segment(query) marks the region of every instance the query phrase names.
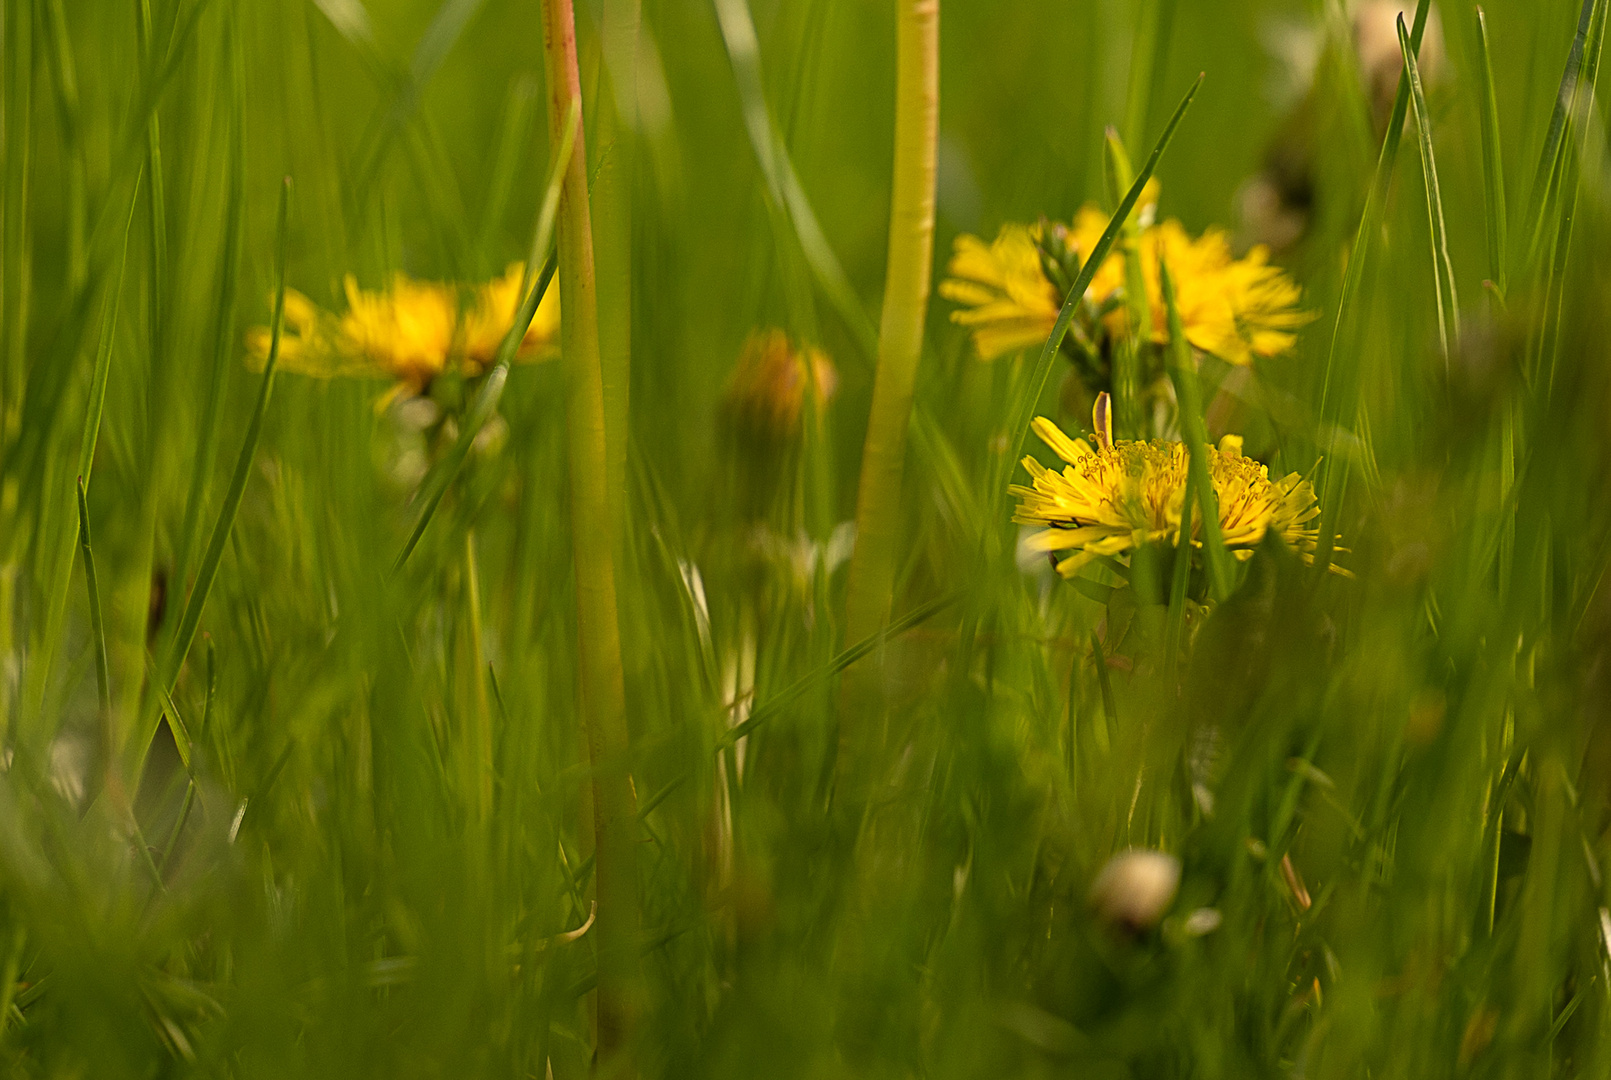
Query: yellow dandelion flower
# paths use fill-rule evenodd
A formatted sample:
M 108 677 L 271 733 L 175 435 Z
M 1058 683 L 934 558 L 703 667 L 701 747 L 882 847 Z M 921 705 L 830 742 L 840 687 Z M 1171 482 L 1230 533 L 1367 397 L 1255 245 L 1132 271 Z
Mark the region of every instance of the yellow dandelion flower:
M 1252 353 L 1260 357 L 1271 357 L 1290 350 L 1296 343 L 1298 330 L 1318 317 L 1316 313 L 1300 309 L 1301 290 L 1281 269 L 1268 263 L 1268 248 L 1259 245 L 1226 270 L 1227 286 L 1240 335 L 1249 343 Z
M 952 313 L 953 322 L 972 328 L 973 341 L 981 359 L 989 360 L 1045 342 L 1055 323 L 1063 299 L 1042 268 L 1038 246 L 1039 228 L 1010 224 L 1003 227 L 995 240 L 988 245 L 975 236 L 958 236 L 949 268 L 950 277 L 938 287 L 942 297 L 965 306 Z
M 1036 418 L 1035 432 L 1066 464 L 1061 472 L 1046 468 L 1030 456 L 1022 461 L 1033 483 L 1009 489 L 1019 502 L 1014 522 L 1044 528 L 1026 541 L 1032 549 L 1059 556 L 1058 571 L 1070 578 L 1097 556 L 1122 557 L 1149 541 L 1178 544 L 1190 454 L 1183 443 L 1163 441 L 1114 441 L 1102 420 L 1104 403 L 1098 402 L 1098 431 L 1092 442 L 1070 438 L 1048 419 Z M 1241 454 L 1241 439 L 1229 435 L 1210 451 L 1209 472 L 1219 505 L 1220 528 L 1226 545 L 1239 558 L 1247 559 L 1270 531 L 1310 559 L 1318 544 L 1318 504 L 1311 484 L 1297 473 L 1272 481 L 1265 465 Z M 1194 516 L 1191 543 L 1201 546 L 1201 522 Z
M 280 369 L 320 377 L 355 376 L 393 379 L 396 385 L 383 401 L 401 393 L 422 394 L 435 378 L 456 367 L 469 377 L 481 374 L 490 366 L 517 312 L 525 266 L 516 262 L 500 277 L 475 287 L 473 303 L 461 313 L 460 288 L 446 283 L 420 281 L 398 272 L 386 290 L 363 290 L 351 274 L 343 280 L 347 309 L 338 316 L 324 310 L 296 290 L 287 290 L 279 363 Z M 518 349 L 516 359 L 537 359 L 550 354 L 557 335 L 559 316 L 558 287 L 551 283 Z M 268 327 L 254 327 L 246 336 L 250 356 L 259 366 L 265 361 L 272 341 Z
M 837 371 L 825 353 L 815 347 L 796 347 L 781 328 L 753 332 L 746 341 L 724 396 L 724 409 L 734 422 L 751 433 L 770 438 L 791 438 L 799 432 L 808 387 L 815 409 L 822 410 L 837 390 Z
M 1150 184 L 1141 214 L 1145 223 L 1138 246 L 1152 319 L 1148 340 L 1160 345 L 1168 342 L 1168 322 L 1161 289 L 1160 252 L 1169 267 L 1185 334 L 1195 349 L 1239 366 L 1282 353 L 1295 345 L 1297 331 L 1314 317 L 1300 308 L 1301 290 L 1282 270 L 1269 264 L 1267 248 L 1256 248 L 1241 260 L 1234 258 L 1227 233 L 1215 228 L 1193 238 L 1177 219 L 1150 224 L 1157 190 Z M 972 329 L 976 351 L 985 360 L 1036 346 L 1049 337 L 1063 300 L 1043 263 L 1043 227 L 1008 224 L 990 245 L 973 236 L 960 236 L 939 294 L 961 306 L 952 313 L 952 321 Z M 1077 261 L 1095 247 L 1109 217 L 1094 206 L 1084 207 L 1069 226 L 1057 226 L 1053 239 Z M 1126 255 L 1115 249 L 1106 258 L 1086 291 L 1086 299 L 1100 311 L 1122 298 L 1126 282 Z M 1113 337 L 1126 332 L 1128 313 L 1122 308 L 1107 312 L 1100 327 Z
M 457 302 L 451 289 L 435 283 L 420 282 L 398 272 L 389 290 L 370 292 L 359 288 L 354 277 L 348 274 L 343 283 L 349 309 L 340 318 L 339 354 L 364 361 L 376 372 L 389 376 L 416 393 L 422 392 L 432 380 L 446 370 L 455 337 Z
M 478 374 L 493 365 L 504 337 L 515 319 L 522 296 L 525 265 L 517 262 L 509 265 L 504 275 L 479 287 L 475 305 L 466 313 L 464 349 L 466 364 L 472 374 Z M 516 354 L 516 360 L 531 360 L 552 353 L 557 343 L 560 317 L 560 302 L 558 285 L 556 280 L 551 282 L 544 294 Z
M 973 341 L 981 359 L 987 360 L 1041 345 L 1052 332 L 1064 298 L 1044 270 L 1041 253 L 1042 225 L 1004 224 L 996 239 L 988 245 L 974 235 L 958 236 L 947 272 L 952 275 L 938 286 L 942 296 L 964 307 L 952 313 L 952 322 L 973 328 Z M 1107 218 L 1092 206 L 1081 210 L 1071 226 L 1054 226 L 1067 252 L 1081 260 L 1093 249 L 1107 225 Z M 1123 255 L 1110 252 L 1085 292 L 1088 299 L 1099 305 L 1121 289 L 1125 280 Z

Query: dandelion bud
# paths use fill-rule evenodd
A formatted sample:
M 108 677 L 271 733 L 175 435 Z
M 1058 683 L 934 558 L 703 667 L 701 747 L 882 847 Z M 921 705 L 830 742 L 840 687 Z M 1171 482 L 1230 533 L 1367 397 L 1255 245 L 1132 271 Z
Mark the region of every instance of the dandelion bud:
M 774 443 L 790 441 L 799 435 L 808 389 L 815 409 L 823 410 L 837 389 L 837 372 L 827 355 L 817 348 L 795 346 L 781 329 L 754 332 L 747 340 L 723 397 L 724 412 L 739 434 Z

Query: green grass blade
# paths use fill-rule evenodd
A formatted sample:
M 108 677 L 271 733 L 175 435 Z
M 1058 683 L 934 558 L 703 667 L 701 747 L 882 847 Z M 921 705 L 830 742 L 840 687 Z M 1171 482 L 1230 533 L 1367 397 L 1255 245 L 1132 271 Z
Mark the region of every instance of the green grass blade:
M 138 204 L 138 182 L 131 196 L 123 234 L 123 243 L 112 287 L 106 298 L 79 452 L 77 473 L 87 488 L 90 483 L 102 419 L 127 262 L 128 242 Z M 31 667 L 29 679 L 34 683 L 26 699 L 42 716 L 51 671 L 64 622 L 71 584 L 72 553 L 70 547 L 60 550 L 53 575 L 39 658 Z
M 500 268 L 490 262 L 488 253 L 493 251 L 513 189 L 517 171 L 532 129 L 539 89 L 528 75 L 516 79 L 510 91 L 501 124 L 488 185 L 488 192 L 476 241 L 476 254 L 485 273 L 495 272 Z
M 394 573 L 407 562 L 430 524 L 452 480 L 456 477 L 478 433 L 495 412 L 507 379 L 509 366 L 544 294 L 557 269 L 557 256 L 551 252 L 558 207 L 565 171 L 575 147 L 581 118 L 579 109 L 572 112 L 552 163 L 535 229 L 527 275 L 541 253 L 547 253 L 540 270 L 532 280 L 514 320 L 501 343 L 495 364 L 480 388 L 452 449 L 432 466 L 420 487 L 421 510 L 415 525 L 393 565 Z
M 95 658 L 100 724 L 101 750 L 103 754 L 109 752 L 112 728 L 112 707 L 104 622 L 99 586 L 93 554 L 84 477 L 79 477 L 77 483 L 78 535 L 80 549 L 84 565 L 91 622 L 92 646 Z M 103 756 L 102 763 L 107 764 L 110 759 Z
M 116 273 L 106 300 L 95 362 L 92 372 L 85 422 L 81 438 L 78 460 L 78 472 L 87 487 L 90 482 L 101 426 L 127 264 L 128 243 L 138 202 L 138 181 L 135 198 L 131 199 L 123 235 L 123 242 Z
M 31 158 L 33 153 L 32 90 L 34 85 L 32 3 L 7 5 L 1 77 L 5 80 L 0 119 L 4 124 L 4 183 L 0 208 L 0 443 L 8 473 L 14 454 L 13 446 L 24 405 L 24 389 L 28 374 L 27 352 L 31 268 L 29 259 Z
M 194 750 L 192 738 L 170 691 L 162 682 L 155 658 L 148 650 L 146 654 L 149 674 L 153 681 L 163 713 L 172 734 L 182 767 L 189 773 Z M 143 759 L 132 775 L 140 775 L 144 764 Z
M 1169 675 L 1171 693 L 1176 685 L 1182 643 L 1184 638 L 1186 603 L 1193 547 L 1191 543 L 1196 495 L 1196 483 L 1189 469 L 1186 486 L 1182 503 L 1180 527 L 1175 548 L 1175 560 L 1168 601 L 1165 647 L 1165 670 Z
M 1233 575 L 1223 540 L 1217 495 L 1212 483 L 1208 460 L 1209 442 L 1203 415 L 1198 375 L 1176 301 L 1172 278 L 1160 252 L 1159 267 L 1161 289 L 1167 313 L 1170 334 L 1169 373 L 1176 391 L 1181 425 L 1189 453 L 1189 476 L 1201 516 L 1204 553 L 1212 595 L 1221 602 L 1230 595 Z
M 1329 429 L 1338 413 L 1331 410 L 1337 359 L 1343 349 L 1344 338 L 1352 328 L 1353 307 L 1374 238 L 1379 231 L 1410 101 L 1409 75 L 1406 69 L 1401 75 L 1389 122 L 1348 262 L 1338 302 L 1338 307 L 1323 368 L 1320 411 L 1322 429 Z M 1424 33 L 1431 0 L 1419 0 L 1411 34 L 1412 50 L 1418 53 Z
M 1139 250 L 1141 231 L 1138 216 L 1132 212 L 1125 220 L 1119 243 L 1125 255 L 1126 286 L 1125 298 L 1131 321 L 1131 333 L 1115 344 L 1113 363 L 1113 394 L 1115 435 L 1130 440 L 1144 437 L 1141 413 L 1141 354 L 1151 340 L 1152 315 Z M 1112 198 L 1116 200 L 1133 184 L 1133 167 L 1117 132 L 1110 128 L 1105 139 L 1107 174 Z
M 747 133 L 775 204 L 787 210 L 806 258 L 818 283 L 869 359 L 877 354 L 877 333 L 826 236 L 805 193 L 767 103 L 761 76 L 758 39 L 746 0 L 712 0 L 740 96 Z
M 1536 262 L 1543 235 L 1551 191 L 1555 186 L 1566 127 L 1576 94 L 1594 14 L 1601 0 L 1583 0 L 1579 20 L 1556 97 L 1530 195 L 1526 224 L 1527 236 L 1526 265 L 1530 267 Z
M 1326 432 L 1326 475 L 1321 494 L 1321 535 L 1315 563 L 1323 570 L 1330 565 L 1335 529 L 1334 520 L 1340 506 L 1341 487 L 1334 485 L 1334 450 L 1337 420 L 1344 408 L 1336 402 L 1336 379 L 1339 357 L 1353 345 L 1355 305 L 1375 235 L 1380 231 L 1403 130 L 1410 105 L 1410 80 L 1407 68 L 1401 72 L 1390 118 L 1344 275 L 1322 371 L 1319 417 L 1321 431 Z M 1430 10 L 1430 0 L 1419 0 L 1410 36 L 1411 50 L 1418 55 Z
M 1008 431 L 1014 451 L 1008 458 L 1009 464 L 1015 464 L 1021 458 L 1034 410 L 1043 393 L 1070 322 L 1088 287 L 1124 226 L 1202 84 L 1205 76 L 1200 75 L 1181 101 L 1143 166 L 1089 255 L 1066 297 L 1052 331 L 1043 347 L 1025 388 L 1014 408 L 1013 419 Z M 996 496 L 997 500 L 1005 497 L 1004 487 Z
M 198 445 L 192 461 L 174 577 L 185 582 L 197 546 L 208 487 L 216 461 L 221 409 L 229 373 L 237 357 L 239 346 L 236 329 L 238 281 L 245 223 L 245 151 L 243 146 L 245 117 L 244 62 L 239 26 L 232 15 L 227 31 L 231 101 L 227 189 L 224 226 L 219 263 L 219 291 L 214 311 L 213 364 L 199 422 Z
M 276 290 L 271 326 L 271 342 L 258 394 L 226 494 L 214 524 L 160 676 L 163 687 L 170 692 L 184 663 L 198 628 L 202 612 L 214 581 L 249 479 L 272 392 L 282 338 L 286 288 L 286 258 L 291 180 L 287 177 L 282 183 L 279 203 L 275 270 Z
M 1508 287 L 1506 256 L 1508 245 L 1507 209 L 1498 110 L 1485 10 L 1479 5 L 1475 10 L 1476 37 L 1478 50 L 1479 104 L 1481 112 L 1485 200 L 1487 211 L 1487 234 L 1490 278 L 1501 300 L 1505 298 Z
M 752 711 L 745 721 L 726 730 L 716 742 L 718 752 L 733 744 L 777 716 L 791 702 L 880 648 L 886 643 L 920 624 L 955 602 L 960 594 L 954 593 L 927 602 L 835 655 L 828 663 L 797 680 Z
M 1161 91 L 1178 0 L 1144 0 L 1138 17 L 1140 21 L 1133 41 L 1123 137 L 1128 146 L 1139 146 L 1144 140 L 1151 107 Z
M 1432 258 L 1438 302 L 1439 329 L 1443 355 L 1446 367 L 1459 343 L 1460 315 L 1452 261 L 1449 254 L 1441 191 L 1432 140 L 1430 116 L 1426 104 L 1423 85 L 1415 50 L 1401 15 L 1397 21 L 1398 37 L 1411 88 L 1411 97 L 1417 122 L 1418 142 L 1422 160 L 1431 234 Z
M 356 201 L 354 217 L 360 217 L 372 205 L 379 186 L 376 182 L 398 139 L 415 116 L 425 89 L 463 33 L 470 20 L 480 9 L 484 0 L 444 0 L 411 55 L 409 66 L 372 127 L 375 134 L 366 152 L 360 155 L 357 181 L 351 190 Z M 378 55 L 360 46 L 360 52 L 368 56 Z M 358 37 L 348 40 L 373 42 L 373 38 Z M 425 182 L 434 182 L 428 175 Z M 351 25 L 349 21 L 337 25 Z
M 1577 143 L 1563 139 L 1558 151 L 1551 199 L 1546 201 L 1546 209 L 1552 204 L 1558 211 L 1558 221 L 1545 278 L 1542 328 L 1537 340 L 1537 358 L 1533 369 L 1543 373 L 1546 398 L 1552 394 L 1559 351 L 1572 239 L 1581 192 L 1580 151 Z M 1568 120 L 1569 130 L 1579 133 L 1588 132 L 1595 100 L 1599 62 L 1611 3 L 1601 1 L 1591 11 L 1587 45 L 1582 58 L 1581 74 L 1574 88 Z
M 69 287 L 73 290 L 81 288 L 87 279 L 87 164 L 85 160 L 77 70 L 63 0 L 45 0 L 44 10 L 50 47 L 50 64 L 61 122 L 66 178 L 64 194 L 68 218 L 66 239 Z

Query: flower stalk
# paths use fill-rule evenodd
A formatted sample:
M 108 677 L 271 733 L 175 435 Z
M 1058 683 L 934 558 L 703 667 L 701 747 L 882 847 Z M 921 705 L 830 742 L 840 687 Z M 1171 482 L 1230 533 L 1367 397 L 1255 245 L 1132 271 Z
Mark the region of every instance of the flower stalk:
M 850 566 L 844 630 L 847 643 L 859 642 L 877 633 L 889 620 L 901 531 L 901 490 L 907 435 L 931 282 L 937 158 L 939 0 L 896 0 L 897 76 L 893 189 L 885 288 L 873 398 L 858 490 L 855 547 Z M 837 767 L 841 772 L 861 747 L 866 708 L 875 701 L 878 661 L 876 654 L 846 671 L 842 692 Z
M 598 305 L 583 129 L 579 125 L 562 184 L 557 232 L 559 277 L 566 310 L 561 320 L 577 605 L 582 733 L 590 767 L 597 917 L 593 931 L 597 960 L 597 1051 L 604 1074 L 629 1072 L 627 1055 L 636 1010 L 638 959 L 638 887 L 636 861 L 636 800 L 631 778 L 614 563 L 616 533 L 609 479 L 604 386 L 598 326 Z M 581 100 L 572 0 L 544 0 L 543 11 L 551 145 L 561 146 L 567 122 Z

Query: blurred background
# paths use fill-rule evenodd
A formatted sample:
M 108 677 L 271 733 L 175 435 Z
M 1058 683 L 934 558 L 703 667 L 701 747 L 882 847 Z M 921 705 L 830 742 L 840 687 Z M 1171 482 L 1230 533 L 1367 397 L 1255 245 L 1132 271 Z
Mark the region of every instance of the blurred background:
M 1607 690 L 1611 616 L 1600 588 L 1610 542 L 1606 124 L 1593 95 L 1606 3 L 1510 0 L 1485 4 L 1509 239 L 1485 190 L 1481 52 L 1471 3 L 1437 0 L 1421 65 L 1460 311 L 1456 346 L 1442 355 L 1421 135 L 1412 114 L 1341 348 L 1326 371 L 1341 287 L 1402 68 L 1391 4 L 1332 0 L 942 0 L 936 281 L 958 236 L 1114 204 L 1104 180 L 1103 131 L 1113 127 L 1140 161 L 1199 72 L 1207 78 L 1159 168 L 1160 214 L 1271 247 L 1318 316 L 1291 353 L 1237 373 L 1206 360 L 1212 436 L 1236 432 L 1273 472 L 1315 474 L 1356 577 L 1320 579 L 1280 550 L 1261 551 L 1226 604 L 1193 609 L 1190 667 L 1174 687 L 1149 666 L 1146 605 L 1097 602 L 1016 557 L 1000 472 L 1025 359 L 979 360 L 944 299 L 931 301 L 905 482 L 910 531 L 884 664 L 887 713 L 868 824 L 847 836 L 828 807 L 844 582 L 886 254 L 894 101 L 894 7 L 847 0 L 644 0 L 632 63 L 612 72 L 601 58 L 602 3 L 577 0 L 588 169 L 629 206 L 631 372 L 619 600 L 641 827 L 643 960 L 636 1068 L 663 1076 L 1596 1076 L 1611 1070 Z M 385 381 L 280 372 L 195 642 L 169 699 L 160 672 L 232 476 L 262 382 L 245 342 L 271 316 L 281 178 L 291 177 L 285 268 L 288 286 L 340 311 L 344 280 L 483 282 L 526 256 L 550 158 L 537 0 L 5 0 L 0 320 L 0 706 L 8 731 L 0 796 L 0 1055 L 14 1076 L 585 1076 L 592 1058 L 589 883 L 560 363 L 523 363 L 413 556 L 394 573 L 424 472 L 449 444 L 474 385 L 454 378 L 387 405 Z M 86 508 L 103 614 L 110 717 L 104 733 L 73 481 L 91 448 Z M 823 356 L 818 395 L 742 366 L 769 327 Z M 1038 407 L 1073 433 L 1089 427 L 1061 360 Z M 1551 117 L 1582 21 L 1582 104 L 1551 142 Z M 1108 861 L 1130 847 L 1168 853 L 1160 901 L 1145 867 Z M 96 430 L 96 361 L 108 372 Z

